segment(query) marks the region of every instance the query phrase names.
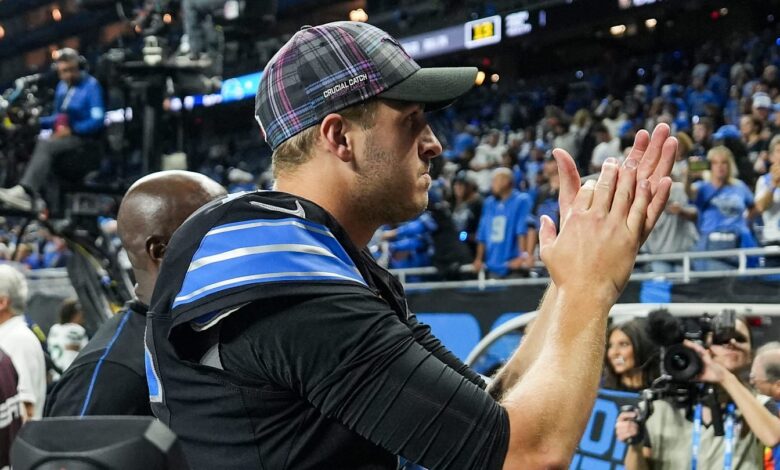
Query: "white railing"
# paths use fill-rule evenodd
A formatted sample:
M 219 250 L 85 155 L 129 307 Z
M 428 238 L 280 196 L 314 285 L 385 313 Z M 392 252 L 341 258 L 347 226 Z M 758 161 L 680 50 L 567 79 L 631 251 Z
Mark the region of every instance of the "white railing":
M 753 268 L 747 266 L 747 258 L 752 257 L 780 257 L 780 246 L 767 246 L 769 247 L 748 248 L 714 251 L 687 252 L 656 255 L 643 254 L 637 257 L 637 263 L 646 263 L 654 261 L 667 261 L 681 263 L 682 271 L 665 273 L 649 272 L 635 272 L 629 281 L 641 281 L 662 278 L 668 280 L 681 280 L 686 283 L 693 279 L 728 277 L 759 276 L 780 274 L 780 267 L 774 268 L 757 267 Z M 403 283 L 406 290 L 421 290 L 461 288 L 475 288 L 482 290 L 492 287 L 546 284 L 551 280 L 547 277 L 534 277 L 515 279 L 488 279 L 484 270 L 480 271 L 473 280 L 408 282 L 408 276 L 430 276 L 439 273 L 435 267 L 390 270 Z M 692 260 L 707 259 L 736 258 L 738 262 L 734 269 L 706 271 L 695 271 L 691 269 Z M 473 265 L 465 265 L 460 268 L 461 273 L 475 273 Z M 544 267 L 543 263 L 537 262 L 535 267 Z

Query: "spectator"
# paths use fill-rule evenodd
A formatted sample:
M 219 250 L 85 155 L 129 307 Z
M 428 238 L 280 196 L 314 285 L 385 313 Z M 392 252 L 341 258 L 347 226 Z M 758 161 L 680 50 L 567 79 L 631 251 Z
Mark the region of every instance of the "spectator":
M 700 237 L 696 247 L 698 251 L 735 249 L 741 247 L 753 247 L 757 244 L 747 224 L 747 216 L 754 208 L 754 195 L 743 182 L 736 179 L 737 173 L 733 155 L 729 149 L 721 145 L 709 150 L 707 157 L 710 164 L 709 179 L 689 186 L 689 196 L 696 206 L 698 213 L 698 225 Z M 719 260 L 694 260 L 694 270 L 730 269 L 732 264 Z
M 538 232 L 541 222 L 541 217 L 546 215 L 552 220 L 556 227 L 559 228 L 560 222 L 560 215 L 559 197 L 560 181 L 557 163 L 551 153 L 546 156 L 542 172 L 544 178 L 544 182 L 535 193 L 532 214 L 532 223 L 529 223 L 529 232 L 527 236 L 527 251 L 530 257 L 526 262 L 526 267 L 530 269 L 534 266 L 535 255 L 538 238 Z
M 750 382 L 758 392 L 773 399 L 776 404 L 780 404 L 780 343 L 774 342 L 766 345 L 758 350 L 754 361 L 751 368 L 750 378 Z
M 88 342 L 86 331 L 83 326 L 83 311 L 77 299 L 66 299 L 60 309 L 59 323 L 52 325 L 47 336 L 47 349 L 54 364 L 61 373 L 65 371 Z M 55 374 L 54 380 L 59 380 L 59 374 Z
M 767 143 L 763 136 L 763 129 L 764 123 L 757 117 L 750 115 L 743 115 L 740 120 L 740 131 L 742 139 L 746 146 L 748 151 L 748 156 L 752 164 L 756 164 L 756 162 L 765 158 L 765 153 L 767 150 Z
M 605 362 L 603 386 L 610 389 L 637 392 L 649 387 L 654 379 L 659 375 L 658 366 L 658 349 L 648 337 L 646 321 L 642 319 L 636 319 L 611 326 L 607 333 L 607 348 L 605 352 Z
M 742 374 L 750 368 L 752 337 L 745 319 L 739 319 L 736 323 L 736 337 L 723 345 L 709 344 L 707 350 L 695 343 L 686 343 L 699 354 L 704 364 L 704 369 L 698 380 L 719 386 L 722 391 L 718 396 L 724 420 L 734 420 L 734 430 L 730 439 L 725 436 L 716 436 L 713 426 L 708 425 L 712 415 L 709 406 L 689 404 L 702 407 L 701 417 L 692 419 L 694 413 L 688 413 L 688 407 L 680 407 L 670 399 L 654 401 L 654 412 L 645 423 L 645 440 L 629 447 L 625 460 L 625 470 L 633 470 L 645 468 L 660 469 L 676 469 L 688 467 L 693 457 L 691 449 L 695 429 L 700 429 L 699 451 L 697 457 L 698 468 L 707 469 L 725 468 L 726 454 L 730 448 L 731 468 L 743 470 L 763 470 L 764 445 L 772 447 L 780 441 L 780 420 L 777 416 L 777 408 L 765 398 L 757 398 L 741 380 Z M 622 412 L 616 424 L 616 433 L 619 440 L 624 441 L 639 434 L 639 429 L 632 412 Z
M 389 265 L 390 269 L 401 269 L 430 266 L 433 248 L 431 235 L 438 227 L 435 221 L 429 212 L 424 212 L 416 218 L 404 223 L 393 229 L 386 230 L 382 236 L 383 241 L 388 241 L 390 253 Z
M 474 158 L 470 163 L 470 169 L 474 171 L 476 176 L 480 192 L 485 193 L 489 193 L 491 186 L 491 179 L 492 171 L 500 166 L 502 162 L 502 157 L 504 150 L 504 146 L 499 144 L 500 133 L 496 130 L 492 130 L 485 139 L 484 143 L 480 144 L 476 149 Z
M 773 105 L 771 97 L 766 92 L 757 92 L 752 97 L 752 116 L 757 119 L 763 124 L 768 122 L 769 115 Z
M 499 167 L 494 173 L 492 183 L 492 195 L 485 201 L 477 235 L 478 247 L 473 267 L 478 271 L 485 267 L 491 276 L 502 277 L 526 273 L 533 260 L 527 251 L 528 218 L 532 204 L 530 197 L 514 189 L 514 179 L 511 170 Z
M 22 424 L 22 415 L 23 417 L 22 404 L 18 390 L 18 375 L 11 359 L 1 348 L 0 350 L 0 410 L 2 410 L 0 424 L 0 468 L 5 469 L 9 468 L 10 464 L 10 450 L 15 437 Z
M 750 377 L 750 382 L 756 391 L 772 399 L 776 406 L 780 407 L 780 342 L 775 341 L 766 344 L 757 351 L 751 370 Z M 773 448 L 767 448 L 765 451 L 765 470 L 776 470 L 780 464 L 780 445 Z
M 695 75 L 692 79 L 691 87 L 687 94 L 687 100 L 688 110 L 691 116 L 703 116 L 707 114 L 707 105 L 718 105 L 718 100 L 715 94 L 710 90 L 705 87 L 706 71 L 704 75 Z
M 714 127 L 712 119 L 705 117 L 700 117 L 698 121 L 693 126 L 693 147 L 689 155 L 701 156 L 705 156 L 707 152 L 712 146 L 712 135 L 714 131 Z
M 466 243 L 469 248 L 472 258 L 476 255 L 477 238 L 477 231 L 482 212 L 483 199 L 478 191 L 476 180 L 473 175 L 466 171 L 460 171 L 453 181 L 454 205 L 454 209 L 452 215 L 453 222 L 457 231 L 460 235 L 460 240 Z
M 39 340 L 27 325 L 24 315 L 27 299 L 27 284 L 23 275 L 17 270 L 9 265 L 0 265 L 0 348 L 8 354 L 12 361 L 19 377 L 18 389 L 20 398 L 24 405 L 25 414 L 26 418 L 41 418 L 46 394 L 46 370 L 43 351 Z
M 755 192 L 755 201 L 756 209 L 761 215 L 764 223 L 761 233 L 761 244 L 765 246 L 780 245 L 780 136 L 775 136 L 769 144 L 769 172 L 760 177 L 757 181 Z M 780 262 L 777 257 L 768 257 L 767 262 L 773 261 Z
M 622 151 L 619 138 L 613 137 L 614 135 L 605 124 L 597 124 L 594 128 L 594 133 L 596 137 L 597 144 L 593 151 L 590 163 L 590 173 L 597 173 L 600 169 L 607 158 L 612 157 L 618 159 L 622 156 Z

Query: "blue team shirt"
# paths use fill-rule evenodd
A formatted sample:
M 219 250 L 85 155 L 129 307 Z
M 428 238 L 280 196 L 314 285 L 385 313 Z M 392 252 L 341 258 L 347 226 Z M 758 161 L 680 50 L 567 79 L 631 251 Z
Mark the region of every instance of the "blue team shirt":
M 61 113 L 67 114 L 69 121 L 69 125 L 75 135 L 87 135 L 94 134 L 102 130 L 104 126 L 105 111 L 102 88 L 98 81 L 90 75 L 83 73 L 83 77 L 79 83 L 74 86 L 72 92 L 64 81 L 60 81 L 56 88 L 54 114 L 40 119 L 41 128 L 48 129 L 54 125 L 57 115 Z M 71 97 L 66 100 L 70 92 Z
M 533 203 L 529 195 L 515 191 L 504 201 L 499 200 L 494 196 L 489 197 L 484 204 L 476 239 L 485 246 L 485 264 L 490 272 L 503 276 L 509 274 L 508 261 L 520 255 L 517 237 L 527 234 L 528 220 Z
M 745 236 L 750 236 L 750 232 L 744 212 L 754 206 L 754 196 L 746 184 L 738 180 L 732 184 L 725 185 L 719 192 L 710 182 L 702 182 L 697 185 L 697 194 L 694 202 L 699 212 L 698 222 L 699 230 L 703 240 L 707 234 L 717 231 L 730 231 L 737 232 Z

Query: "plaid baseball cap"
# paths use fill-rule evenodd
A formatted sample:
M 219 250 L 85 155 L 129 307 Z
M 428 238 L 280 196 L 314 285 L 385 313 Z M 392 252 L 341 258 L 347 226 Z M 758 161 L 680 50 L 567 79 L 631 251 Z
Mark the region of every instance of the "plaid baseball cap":
M 344 21 L 315 26 L 304 26 L 278 51 L 266 66 L 256 96 L 255 116 L 269 145 L 275 150 L 281 143 L 319 122 L 329 114 L 377 96 L 382 98 L 420 103 L 428 110 L 440 109 L 450 104 L 474 85 L 478 69 L 470 67 L 421 68 L 408 54 L 395 39 L 380 29 L 365 23 Z

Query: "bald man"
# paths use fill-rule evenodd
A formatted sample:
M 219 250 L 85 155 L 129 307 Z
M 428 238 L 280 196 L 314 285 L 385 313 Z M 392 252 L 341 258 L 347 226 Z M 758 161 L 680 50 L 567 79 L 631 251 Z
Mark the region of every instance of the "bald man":
M 750 376 L 751 382 L 759 393 L 763 394 L 770 397 L 777 402 L 780 402 L 780 343 L 774 342 L 759 349 L 753 362 Z
M 104 323 L 92 340 L 63 375 L 50 394 L 45 411 L 45 416 L 128 415 L 151 415 L 145 374 L 143 342 L 147 308 L 157 278 L 160 265 L 168 243 L 175 230 L 195 211 L 208 202 L 226 194 L 224 188 L 204 175 L 181 171 L 167 171 L 151 174 L 137 181 L 127 192 L 120 207 L 118 217 L 118 232 L 130 260 L 137 283 L 135 288 L 136 298 L 128 303 L 123 311 Z

